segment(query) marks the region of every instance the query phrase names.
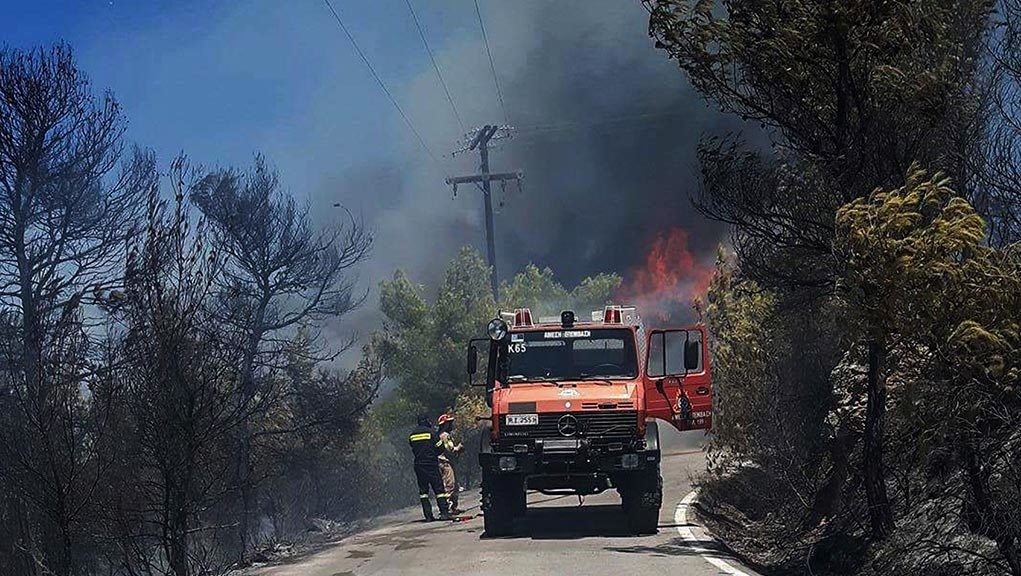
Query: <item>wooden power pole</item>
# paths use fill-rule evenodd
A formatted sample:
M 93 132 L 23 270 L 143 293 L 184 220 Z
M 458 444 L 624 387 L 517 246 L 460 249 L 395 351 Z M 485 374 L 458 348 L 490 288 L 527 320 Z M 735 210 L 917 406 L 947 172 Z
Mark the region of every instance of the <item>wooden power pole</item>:
M 453 186 L 455 195 L 459 184 L 471 183 L 477 186 L 481 183 L 481 188 L 484 198 L 487 251 L 487 257 L 491 272 L 490 278 L 492 291 L 495 301 L 499 304 L 499 281 L 496 262 L 493 212 L 492 201 L 491 181 L 499 181 L 503 183 L 509 180 L 515 180 L 519 186 L 522 175 L 521 171 L 513 172 L 491 173 L 489 169 L 489 157 L 488 153 L 490 141 L 509 137 L 509 127 L 503 127 L 492 125 L 487 125 L 467 135 L 468 144 L 464 148 L 457 150 L 454 154 L 478 149 L 481 161 L 479 174 L 446 178 L 447 184 Z M 499 131 L 503 131 L 501 135 L 497 136 Z

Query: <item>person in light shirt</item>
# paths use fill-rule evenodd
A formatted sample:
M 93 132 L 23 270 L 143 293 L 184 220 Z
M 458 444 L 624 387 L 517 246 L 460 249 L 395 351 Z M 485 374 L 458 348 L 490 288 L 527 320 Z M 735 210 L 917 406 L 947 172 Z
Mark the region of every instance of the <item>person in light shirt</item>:
M 439 435 L 439 446 L 441 450 L 438 458 L 440 470 L 444 486 L 444 490 L 448 495 L 448 499 L 451 514 L 458 514 L 463 512 L 458 506 L 460 489 L 457 482 L 451 459 L 457 455 L 463 448 L 461 443 L 454 444 L 452 434 L 455 421 L 453 415 L 444 412 L 437 420 Z

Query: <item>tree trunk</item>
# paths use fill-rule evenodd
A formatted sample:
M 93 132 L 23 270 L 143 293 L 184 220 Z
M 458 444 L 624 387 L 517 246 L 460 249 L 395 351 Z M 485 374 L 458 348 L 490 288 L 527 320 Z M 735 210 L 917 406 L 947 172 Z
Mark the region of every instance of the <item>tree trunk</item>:
M 171 535 L 169 559 L 170 569 L 175 576 L 189 576 L 188 547 L 187 522 L 180 519 L 175 519 L 174 525 L 171 529 Z
M 242 508 L 239 521 L 239 561 L 243 564 L 247 554 L 252 525 L 253 507 L 258 500 L 258 496 L 254 482 L 254 464 L 252 456 L 253 451 L 250 421 L 246 417 L 240 427 L 238 474 Z M 264 293 L 257 308 L 252 330 L 247 341 L 241 369 L 242 385 L 241 393 L 242 411 L 247 412 L 256 394 L 255 371 L 255 362 L 263 335 L 262 327 L 266 309 L 271 298 Z
M 1003 555 L 1012 576 L 1021 576 L 1021 555 L 1019 552 L 1016 540 L 1013 538 L 1005 538 L 996 540 L 999 551 Z
M 64 568 L 64 575 L 73 576 L 78 573 L 74 557 L 74 546 L 69 525 L 65 516 L 60 519 L 62 523 L 61 530 L 63 536 L 62 541 L 62 555 L 61 564 Z
M 1018 546 L 1018 539 L 1012 523 L 997 509 L 996 496 L 989 491 L 989 475 L 983 469 L 981 452 L 975 447 L 973 438 L 966 435 L 957 441 L 961 455 L 962 463 L 967 478 L 968 498 L 965 503 L 965 518 L 971 532 L 993 540 L 1013 576 L 1021 576 L 1021 553 Z
M 34 286 L 33 265 L 26 240 L 26 207 L 19 198 L 25 194 L 24 185 L 18 185 L 19 196 L 14 205 L 13 247 L 18 273 L 18 299 L 20 304 L 21 320 L 20 330 L 21 342 L 18 359 L 21 365 L 16 367 L 23 379 L 24 400 L 15 416 L 17 423 L 29 436 L 29 445 L 23 448 L 25 461 L 21 463 L 23 472 L 27 467 L 38 472 L 46 468 L 46 459 L 54 457 L 49 443 L 48 392 L 42 369 L 44 341 L 43 323 Z M 36 523 L 37 533 L 22 545 L 39 550 L 46 564 L 56 564 L 65 558 L 60 555 L 63 538 L 54 522 Z M 30 503 L 22 509 L 27 524 L 32 525 L 33 508 L 45 517 L 47 507 L 56 505 L 49 493 L 37 483 L 22 484 L 22 488 L 34 493 L 35 506 Z M 55 569 L 64 570 L 66 566 L 59 564 Z M 33 562 L 33 571 L 39 571 Z
M 818 489 L 814 497 L 810 513 L 806 520 L 805 529 L 811 529 L 817 527 L 827 518 L 832 517 L 838 513 L 842 506 L 841 497 L 851 468 L 849 455 L 858 441 L 857 433 L 841 428 L 836 431 L 835 437 L 831 442 L 829 448 L 831 467 L 822 486 Z
M 894 526 L 892 510 L 887 494 L 883 461 L 886 390 L 885 363 L 888 351 L 885 342 L 872 338 L 868 343 L 867 398 L 864 441 L 864 474 L 865 488 L 869 512 L 869 520 L 872 539 L 883 540 L 889 535 Z
M 314 507 L 312 511 L 306 510 L 306 516 L 326 517 L 324 510 L 324 503 L 323 492 L 321 482 L 320 468 L 318 459 L 313 455 L 311 465 L 310 472 L 314 494 L 312 499 Z
M 165 551 L 171 573 L 175 576 L 190 576 L 190 567 L 188 555 L 189 545 L 188 539 L 189 517 L 187 499 L 184 488 L 180 486 L 168 486 L 165 490 L 164 497 L 165 515 L 164 535 L 165 541 Z
M 29 260 L 25 240 L 25 231 L 19 220 L 15 222 L 15 249 L 19 277 L 18 296 L 21 306 L 21 334 L 22 338 L 21 365 L 28 405 L 25 410 L 32 412 L 39 412 L 45 404 L 45 395 L 42 389 L 41 366 L 43 337 L 33 287 L 32 264 Z

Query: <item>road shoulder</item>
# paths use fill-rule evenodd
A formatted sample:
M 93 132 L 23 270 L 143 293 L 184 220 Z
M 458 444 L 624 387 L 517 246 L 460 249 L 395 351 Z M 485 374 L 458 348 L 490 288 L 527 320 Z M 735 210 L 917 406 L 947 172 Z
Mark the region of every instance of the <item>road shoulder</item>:
M 703 527 L 696 523 L 696 516 L 693 507 L 698 497 L 698 490 L 691 490 L 676 506 L 674 516 L 676 530 L 689 547 L 710 564 L 719 569 L 722 573 L 734 576 L 761 576 L 760 574 L 745 566 L 716 538 Z

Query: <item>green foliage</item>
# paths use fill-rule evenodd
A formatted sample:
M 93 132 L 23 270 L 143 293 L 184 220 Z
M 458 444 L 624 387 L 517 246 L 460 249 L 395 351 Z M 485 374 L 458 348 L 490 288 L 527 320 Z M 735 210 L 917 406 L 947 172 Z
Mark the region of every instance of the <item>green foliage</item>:
M 973 270 L 961 265 L 964 258 L 985 250 L 981 246 L 985 233 L 984 221 L 965 200 L 957 196 L 950 187 L 949 179 L 938 173 L 930 175 L 915 164 L 907 175 L 905 185 L 890 191 L 877 190 L 844 206 L 837 212 L 834 248 L 846 273 L 842 282 L 843 293 L 849 300 L 848 315 L 861 325 L 861 331 L 880 331 L 908 334 L 921 329 L 930 329 L 946 312 L 942 294 L 949 287 L 964 282 Z
M 848 204 L 838 212 L 835 248 L 847 269 L 842 294 L 848 301 L 846 316 L 858 325 L 891 335 L 903 349 L 928 351 L 920 359 L 932 362 L 927 353 L 935 350 L 950 378 L 1010 387 L 1016 378 L 1017 330 L 1019 276 L 1012 249 L 998 251 L 984 245 L 986 224 L 967 201 L 957 196 L 941 173 L 930 175 L 916 166 L 908 174 L 905 185 L 890 191 L 879 191 Z M 908 357 L 919 354 L 901 353 Z
M 391 280 L 380 283 L 380 308 L 385 318 L 382 332 L 378 334 L 372 354 L 378 358 L 386 377 L 394 384 L 394 388 L 373 406 L 359 433 L 359 441 L 354 448 L 354 458 L 358 463 L 358 499 L 371 503 L 369 512 L 382 512 L 415 502 L 414 480 L 405 433 L 414 426 L 417 414 L 424 413 L 434 420 L 441 413 L 453 407 L 463 436 L 471 433 L 475 417 L 487 409 L 478 389 L 468 389 L 465 371 L 465 351 L 468 340 L 482 336 L 485 325 L 497 311 L 489 287 L 489 269 L 476 251 L 466 246 L 448 266 L 434 299 L 427 299 L 421 286 L 415 284 L 401 271 L 395 272 Z M 461 482 L 465 483 L 464 473 L 471 466 L 460 466 Z
M 955 560 L 967 561 L 994 553 L 974 535 L 1009 544 L 1021 535 L 1021 516 L 1009 503 L 1016 500 L 1019 477 L 1009 463 L 1016 457 L 1021 408 L 1018 380 L 1021 369 L 1021 346 L 1017 318 L 1021 317 L 1021 268 L 1015 247 L 997 251 L 985 245 L 985 223 L 970 204 L 956 194 L 945 177 L 913 166 L 902 187 L 877 191 L 842 207 L 836 214 L 834 256 L 842 275 L 834 306 L 818 309 L 813 324 L 825 334 L 828 313 L 847 327 L 853 338 L 843 345 L 846 352 L 830 376 L 833 396 L 813 396 L 800 374 L 792 378 L 784 371 L 791 358 L 785 343 L 808 348 L 813 340 L 779 307 L 775 295 L 742 278 L 736 268 L 721 259 L 708 294 L 707 319 L 711 330 L 717 419 L 709 453 L 711 478 L 704 491 L 707 502 L 739 502 L 745 515 L 768 508 L 770 516 L 758 523 L 742 518 L 763 544 L 762 553 L 783 549 L 788 560 L 825 545 L 827 531 L 854 535 L 862 499 L 853 489 L 863 428 L 865 372 L 862 338 L 882 338 L 890 353 L 890 363 L 879 365 L 891 393 L 886 466 L 898 485 L 900 527 L 889 542 L 875 551 L 870 568 L 878 573 L 901 573 L 927 566 L 920 557 L 938 550 L 941 542 L 959 542 Z M 811 440 L 819 431 L 800 422 L 814 419 L 813 404 L 831 410 L 819 444 Z M 928 507 L 945 511 L 937 523 L 918 523 Z M 744 481 L 748 463 L 757 471 L 753 485 Z M 954 512 L 954 502 L 964 502 L 963 513 Z M 1001 545 L 1003 557 L 1010 556 L 1011 545 Z M 769 562 L 784 564 L 777 557 L 765 555 Z
M 847 269 L 846 296 L 853 304 L 847 308 L 851 317 L 872 316 L 868 325 L 879 325 L 912 345 L 939 352 L 934 357 L 958 378 L 995 383 L 1007 389 L 1017 377 L 1018 319 L 1021 308 L 1021 276 L 1015 246 L 1000 250 L 985 246 L 985 222 L 967 201 L 957 196 L 941 174 L 930 175 L 915 166 L 908 175 L 906 185 L 888 192 L 880 191 L 844 206 L 837 214 L 837 254 L 843 257 Z
M 615 298 L 623 279 L 617 274 L 600 273 L 594 276 L 587 277 L 578 284 L 571 293 L 571 303 L 576 311 L 581 312 L 602 309 L 606 304 L 618 303 Z
M 510 283 L 504 283 L 501 289 L 502 300 L 501 309 L 510 311 L 519 308 L 529 308 L 534 317 L 556 315 L 567 309 L 573 310 L 581 317 L 614 301 L 614 296 L 622 281 L 621 276 L 603 273 L 585 278 L 574 289 L 569 291 L 555 279 L 554 272 L 549 268 L 540 269 L 533 264 L 528 264 L 524 270 L 516 275 Z
M 424 411 L 434 417 L 457 403 L 473 415 L 478 412 L 478 395 L 465 390 L 465 346 L 470 338 L 483 337 L 484 326 L 497 312 L 488 283 L 488 267 L 476 250 L 465 247 L 451 263 L 432 303 L 423 295 L 423 290 L 399 271 L 380 287 L 380 308 L 386 318 L 379 348 L 387 376 L 397 383 L 396 395 L 379 408 L 378 418 L 396 417 L 392 407 L 399 404 L 404 412 L 401 418 L 410 425 L 416 411 Z M 529 265 L 502 288 L 502 309 L 509 310 L 519 307 L 529 307 L 535 316 L 556 314 L 570 307 L 582 314 L 611 302 L 622 280 L 618 275 L 602 274 L 586 278 L 570 292 L 557 282 L 551 269 Z
M 933 542 L 962 541 L 955 557 L 962 562 L 986 561 L 993 543 L 1011 574 L 1021 573 L 1017 544 L 1021 539 L 1021 515 L 1014 504 L 1020 495 L 1021 477 L 1012 463 L 1018 456 L 1018 426 L 1021 421 L 1021 394 L 1017 386 L 1021 369 L 1021 342 L 1018 319 L 1021 315 L 1021 273 L 1014 245 L 1001 250 L 986 246 L 986 224 L 969 203 L 958 196 L 939 173 L 930 175 L 916 166 L 909 172 L 904 186 L 852 202 L 838 211 L 836 253 L 847 267 L 844 297 L 848 299 L 847 317 L 858 325 L 880 331 L 890 340 L 895 360 L 890 375 L 893 390 L 890 429 L 898 459 L 890 463 L 907 484 L 933 487 L 937 477 L 939 489 L 930 488 L 926 499 L 904 502 L 906 516 L 921 515 L 925 507 L 942 506 L 951 511 L 934 524 L 902 527 L 897 546 L 913 538 Z M 876 571 L 917 570 L 917 558 L 897 554 L 896 547 L 877 556 Z M 986 542 L 961 539 L 963 533 L 986 538 Z
M 433 326 L 430 316 L 431 310 L 415 285 L 402 272 L 396 271 L 391 281 L 380 283 L 380 308 L 386 318 L 380 351 L 386 359 L 386 367 L 385 372 L 388 378 L 399 378 L 403 381 L 423 381 L 429 376 L 433 369 L 435 357 L 425 350 L 424 343 L 431 341 Z
M 762 550 L 781 549 L 792 555 L 799 553 L 796 541 L 800 533 L 790 528 L 803 522 L 827 470 L 819 465 L 827 446 L 825 417 L 830 398 L 825 375 L 807 359 L 831 356 L 830 342 L 817 336 L 831 328 L 824 315 L 817 316 L 818 324 L 803 323 L 779 306 L 778 295 L 742 277 L 735 263 L 721 252 L 706 296 L 705 317 L 709 330 L 713 372 L 714 426 L 707 452 L 709 481 L 704 484 L 702 497 L 711 507 L 715 502 L 741 515 L 759 518 L 755 534 Z
M 385 360 L 386 375 L 397 383 L 398 402 L 409 411 L 400 416 L 407 425 L 413 425 L 416 411 L 424 411 L 434 417 L 452 405 L 466 383 L 464 369 L 465 347 L 469 339 L 481 336 L 486 323 L 495 313 L 496 308 L 488 285 L 488 268 L 477 252 L 465 247 L 450 265 L 439 288 L 434 304 L 429 304 L 421 293 L 421 288 L 415 285 L 401 272 L 396 272 L 392 280 L 381 284 L 381 310 L 385 316 L 380 352 Z
M 753 282 L 737 278 L 733 267 L 727 263 L 721 252 L 707 295 L 706 320 L 712 336 L 711 340 L 714 393 L 714 444 L 716 448 L 748 456 L 755 447 L 756 423 L 764 417 L 772 418 L 766 404 L 772 401 L 765 392 L 763 385 L 772 373 L 770 368 L 775 358 L 769 345 L 773 337 L 776 299 L 773 294 L 759 289 Z
M 505 310 L 512 310 L 516 308 L 529 308 L 534 316 L 558 314 L 563 310 L 569 298 L 569 292 L 555 279 L 553 271 L 549 268 L 540 269 L 533 264 L 528 264 L 524 271 L 518 273 L 509 284 L 505 282 L 501 289 L 502 298 L 501 308 Z

